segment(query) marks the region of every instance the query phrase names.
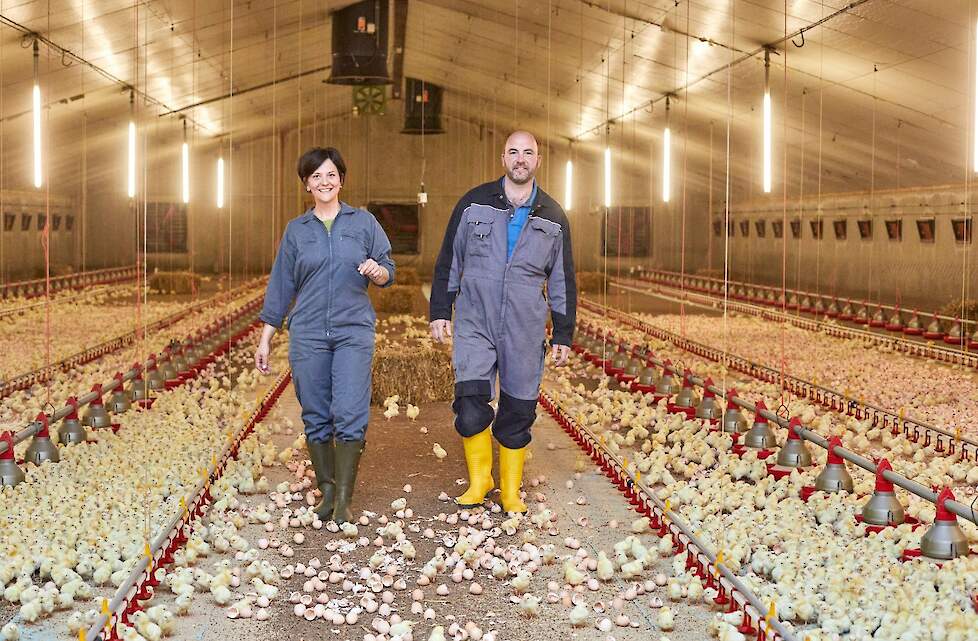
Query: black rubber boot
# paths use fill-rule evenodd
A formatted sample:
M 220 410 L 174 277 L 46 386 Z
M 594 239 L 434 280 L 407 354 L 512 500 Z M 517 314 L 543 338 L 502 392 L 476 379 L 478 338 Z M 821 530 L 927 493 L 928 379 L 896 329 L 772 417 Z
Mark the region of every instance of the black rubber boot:
M 332 520 L 335 497 L 335 451 L 333 439 L 320 443 L 306 441 L 307 448 L 313 468 L 315 472 L 317 485 L 322 495 L 320 502 L 315 506 L 314 511 L 322 522 Z
M 336 492 L 333 513 L 333 520 L 339 524 L 349 522 L 353 520 L 352 512 L 350 506 L 356 481 L 360 458 L 365 446 L 365 441 L 337 441 L 335 443 L 335 459 L 336 463 L 335 474 Z

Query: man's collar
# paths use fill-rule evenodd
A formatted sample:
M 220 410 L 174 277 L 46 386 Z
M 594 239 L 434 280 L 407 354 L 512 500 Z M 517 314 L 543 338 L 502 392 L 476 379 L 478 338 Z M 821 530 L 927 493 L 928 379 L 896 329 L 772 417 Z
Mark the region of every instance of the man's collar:
M 505 192 L 505 174 L 497 182 L 498 191 L 496 193 L 506 203 L 511 204 Z M 522 207 L 532 207 L 536 198 L 538 186 L 534 177 L 533 182 L 533 187 L 530 195 L 527 201 L 520 205 Z

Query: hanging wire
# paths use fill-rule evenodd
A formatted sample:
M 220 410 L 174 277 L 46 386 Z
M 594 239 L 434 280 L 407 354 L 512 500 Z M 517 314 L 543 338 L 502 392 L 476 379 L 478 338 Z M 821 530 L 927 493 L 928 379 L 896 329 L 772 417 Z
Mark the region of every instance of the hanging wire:
M 688 91 L 688 82 L 690 67 L 689 44 L 689 37 L 687 34 L 684 38 L 685 52 L 685 71 L 683 101 L 683 159 L 682 182 L 681 223 L 680 258 L 680 285 L 681 289 L 680 306 L 681 321 L 680 326 L 680 335 L 686 339 L 686 291 L 685 282 L 686 234 L 687 194 L 688 140 L 689 136 L 688 127 L 689 98 Z M 686 33 L 689 34 L 690 24 L 690 3 L 686 2 Z
M 970 157 L 965 158 L 965 181 L 964 238 L 965 248 L 962 252 L 962 267 L 961 278 L 960 315 L 963 320 L 967 320 L 967 306 L 969 261 L 973 245 L 969 246 L 974 240 L 970 237 L 973 233 L 973 226 L 971 210 L 971 176 Z M 972 36 L 969 40 L 969 55 L 973 64 L 978 65 L 978 52 L 975 48 L 976 38 Z M 961 333 L 962 339 L 962 345 L 965 351 L 970 351 L 970 337 L 966 335 L 965 328 L 969 325 L 962 325 Z M 968 118 L 968 137 L 972 145 L 976 145 L 975 138 L 974 121 Z M 972 0 L 969 4 L 969 25 L 975 25 L 974 12 L 974 4 Z M 972 86 L 971 99 L 971 113 L 975 113 L 976 88 Z M 971 74 L 971 78 L 976 78 L 976 74 Z M 971 508 L 974 510 L 974 500 Z
M 872 111 L 871 140 L 871 164 L 870 187 L 870 211 L 871 221 L 875 216 L 876 211 L 875 198 L 875 175 L 876 153 L 877 111 L 876 84 L 877 73 L 874 65 L 873 82 Z M 872 290 L 873 274 L 875 263 L 875 239 L 871 242 L 870 251 L 870 263 L 867 272 L 867 298 L 872 299 Z
M 733 115 L 732 90 L 732 64 L 728 64 L 727 69 L 727 108 L 726 131 L 725 169 L 723 234 L 724 242 L 723 288 L 723 311 L 722 322 L 723 350 L 724 354 L 729 354 L 729 306 L 730 237 L 726 230 L 730 223 L 731 171 L 731 134 Z M 735 8 L 737 0 L 730 0 L 730 28 L 731 42 L 734 42 L 736 18 Z M 727 362 L 725 362 L 722 371 L 722 388 L 727 391 Z M 735 53 L 730 49 L 730 61 L 733 63 Z
M 783 84 L 781 89 L 783 97 L 782 124 L 782 150 L 783 160 L 781 174 L 783 219 L 787 217 L 787 194 L 788 138 L 787 134 L 788 108 L 788 51 L 786 47 L 783 52 Z M 786 344 L 787 340 L 787 320 L 782 318 L 781 325 L 780 392 L 780 404 L 787 404 L 786 380 L 787 358 Z M 783 257 L 782 276 L 782 296 L 786 298 L 786 279 L 787 275 L 786 260 L 786 243 L 784 243 L 785 253 Z M 784 33 L 786 40 L 788 33 L 788 0 L 784 0 L 783 11 Z M 769 67 L 767 54 L 765 60 L 765 73 Z
M 50 257 L 50 222 L 51 218 L 50 205 L 50 179 L 44 181 L 45 187 L 45 221 L 42 233 L 42 245 L 44 253 L 45 271 L 45 371 L 48 371 L 52 364 L 51 353 L 52 336 L 51 321 L 51 280 Z M 51 403 L 51 388 L 54 378 L 53 376 L 45 376 L 45 395 L 47 403 Z M 45 131 L 49 132 L 46 140 L 50 139 L 51 135 L 50 118 L 50 109 L 45 114 Z M 47 5 L 46 26 L 47 32 L 50 33 L 51 10 L 49 1 Z M 50 48 L 46 49 L 45 69 L 50 73 Z M 35 38 L 34 43 L 35 67 L 36 72 L 37 50 L 38 43 Z M 41 142 L 45 152 L 51 148 Z M 49 158 L 48 154 L 44 153 L 42 158 Z M 53 166 L 49 159 L 48 166 Z

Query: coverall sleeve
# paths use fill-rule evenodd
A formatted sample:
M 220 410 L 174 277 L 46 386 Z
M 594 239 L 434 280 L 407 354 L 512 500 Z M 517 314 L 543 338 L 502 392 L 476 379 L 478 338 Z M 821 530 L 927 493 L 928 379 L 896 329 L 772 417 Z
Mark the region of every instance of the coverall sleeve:
M 571 346 L 576 320 L 577 292 L 569 223 L 563 215 L 561 227 L 562 242 L 558 245 L 554 262 L 547 282 L 548 297 L 553 328 L 551 344 Z
M 295 263 L 296 249 L 287 226 L 275 258 L 264 298 L 263 307 L 259 317 L 264 322 L 279 329 L 295 296 L 296 290 L 294 269 Z
M 429 309 L 429 322 L 440 319 L 447 320 L 452 320 L 452 307 L 459 288 L 459 279 L 462 267 L 462 257 L 464 253 L 464 247 L 459 247 L 460 243 L 464 243 L 464 235 L 457 234 L 458 228 L 464 212 L 468 204 L 468 199 L 464 197 L 456 204 L 449 221 L 440 251 L 435 263 Z M 459 243 L 455 241 L 459 235 Z
M 386 288 L 393 284 L 395 280 L 395 264 L 390 255 L 392 248 L 390 241 L 382 227 L 376 218 L 373 218 L 373 227 L 372 240 L 369 255 L 372 259 L 387 270 L 389 274 L 389 278 L 387 282 L 379 287 Z

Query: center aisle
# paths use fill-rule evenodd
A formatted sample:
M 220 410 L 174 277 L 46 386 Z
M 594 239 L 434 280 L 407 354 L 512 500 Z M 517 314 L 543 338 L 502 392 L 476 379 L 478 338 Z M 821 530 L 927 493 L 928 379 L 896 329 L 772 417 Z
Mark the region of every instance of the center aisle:
M 403 414 L 386 421 L 382 408 L 374 407 L 354 497 L 354 514 L 364 510 L 371 517 L 369 526 L 360 525 L 358 535 L 372 542 L 363 548 L 341 534 L 305 527 L 280 529 L 268 535 L 257 525 L 247 525 L 240 533 L 253 542 L 264 536 L 286 539 L 301 531 L 305 541 L 293 545 L 294 556 L 287 559 L 271 548 L 262 550 L 261 556 L 280 568 L 318 558 L 325 569 L 336 552 L 347 566 L 341 574 L 354 581 L 356 596 L 341 592 L 341 582 L 327 584 L 325 590 L 341 613 L 349 612 L 341 600 L 345 595 L 352 606 L 358 605 L 367 585 L 356 576 L 374 554 L 381 513 L 395 520 L 392 502 L 404 497 L 414 516 L 403 518 L 403 532 L 416 549 L 416 559 L 406 562 L 400 552 L 390 553 L 391 540 L 384 541 L 393 566 L 407 588 L 385 587 L 394 597 L 389 607 L 404 620 L 417 622 L 412 634 L 414 640 L 427 640 L 434 624 L 444 626 L 447 638 L 451 638 L 449 626 L 456 621 L 461 627 L 471 620 L 484 634 L 494 629 L 497 641 L 524 639 L 658 640 L 665 635 L 672 641 L 703 640 L 712 615 L 706 608 L 669 600 L 667 588 L 651 585 L 657 572 L 671 578 L 673 556 L 658 561 L 629 583 L 617 573 L 595 591 L 579 586 L 589 614 L 577 629 L 570 626 L 569 615 L 572 608 L 559 598 L 566 592 L 563 559 L 586 550 L 593 559 L 601 549 L 613 558 L 613 546 L 631 534 L 630 526 L 637 517 L 618 492 L 547 414 L 540 409 L 524 481 L 531 516 L 546 508 L 553 512 L 554 535 L 525 521 L 514 536 L 502 533 L 496 540 L 498 546 L 515 550 L 531 539 L 536 546 L 553 545 L 557 560 L 533 573 L 527 593 L 540 598 L 539 615 L 528 619 L 512 601 L 514 572 L 502 579 L 494 579 L 489 569 L 478 567 L 472 580 L 452 581 L 452 567 L 445 568 L 424 588 L 423 606 L 435 610 L 433 622 L 411 612 L 412 594 L 423 567 L 441 545 L 447 549 L 459 535 L 459 523 L 451 524 L 452 516 L 458 514 L 453 503 L 438 498 L 443 491 L 451 497 L 464 491 L 465 466 L 461 443 L 453 427 L 450 403 L 423 404 L 414 423 Z M 294 614 L 289 594 L 302 591 L 307 578 L 298 574 L 279 583 L 280 596 L 272 601 L 269 621 L 244 620 L 228 621 L 223 610 L 208 602 L 193 606 L 195 617 L 179 619 L 176 637 L 217 640 L 241 638 L 242 627 L 270 640 L 291 641 L 322 638 L 361 639 L 378 632 L 370 627 L 378 614 L 360 613 L 356 625 L 334 625 L 319 618 L 310 622 Z M 291 385 L 282 395 L 275 410 L 296 427 L 271 439 L 278 449 L 290 447 L 301 432 L 300 410 Z M 649 604 L 653 597 L 661 599 L 674 615 L 675 629 L 665 633 L 656 626 L 659 604 Z M 264 468 L 271 487 L 297 479 L 284 465 Z M 268 502 L 266 494 L 242 496 L 242 512 Z M 632 601 L 622 598 L 634 582 L 649 582 L 654 591 L 644 593 L 644 584 Z M 660 539 L 648 531 L 639 537 L 645 547 L 655 547 Z M 432 452 L 436 442 L 448 453 L 442 460 Z M 506 519 L 499 513 L 490 514 L 494 529 Z M 304 449 L 293 451 L 292 464 L 307 456 Z M 628 617 L 628 626 L 613 625 L 620 613 Z M 449 589 L 448 595 L 436 595 L 436 587 L 444 583 Z M 598 630 L 598 622 L 609 618 L 610 631 Z M 469 591 L 474 581 L 484 589 L 478 596 Z M 567 547 L 568 538 L 577 539 L 580 551 Z M 547 602 L 548 591 L 557 595 L 557 603 Z M 434 539 L 424 537 L 427 527 L 434 531 Z

